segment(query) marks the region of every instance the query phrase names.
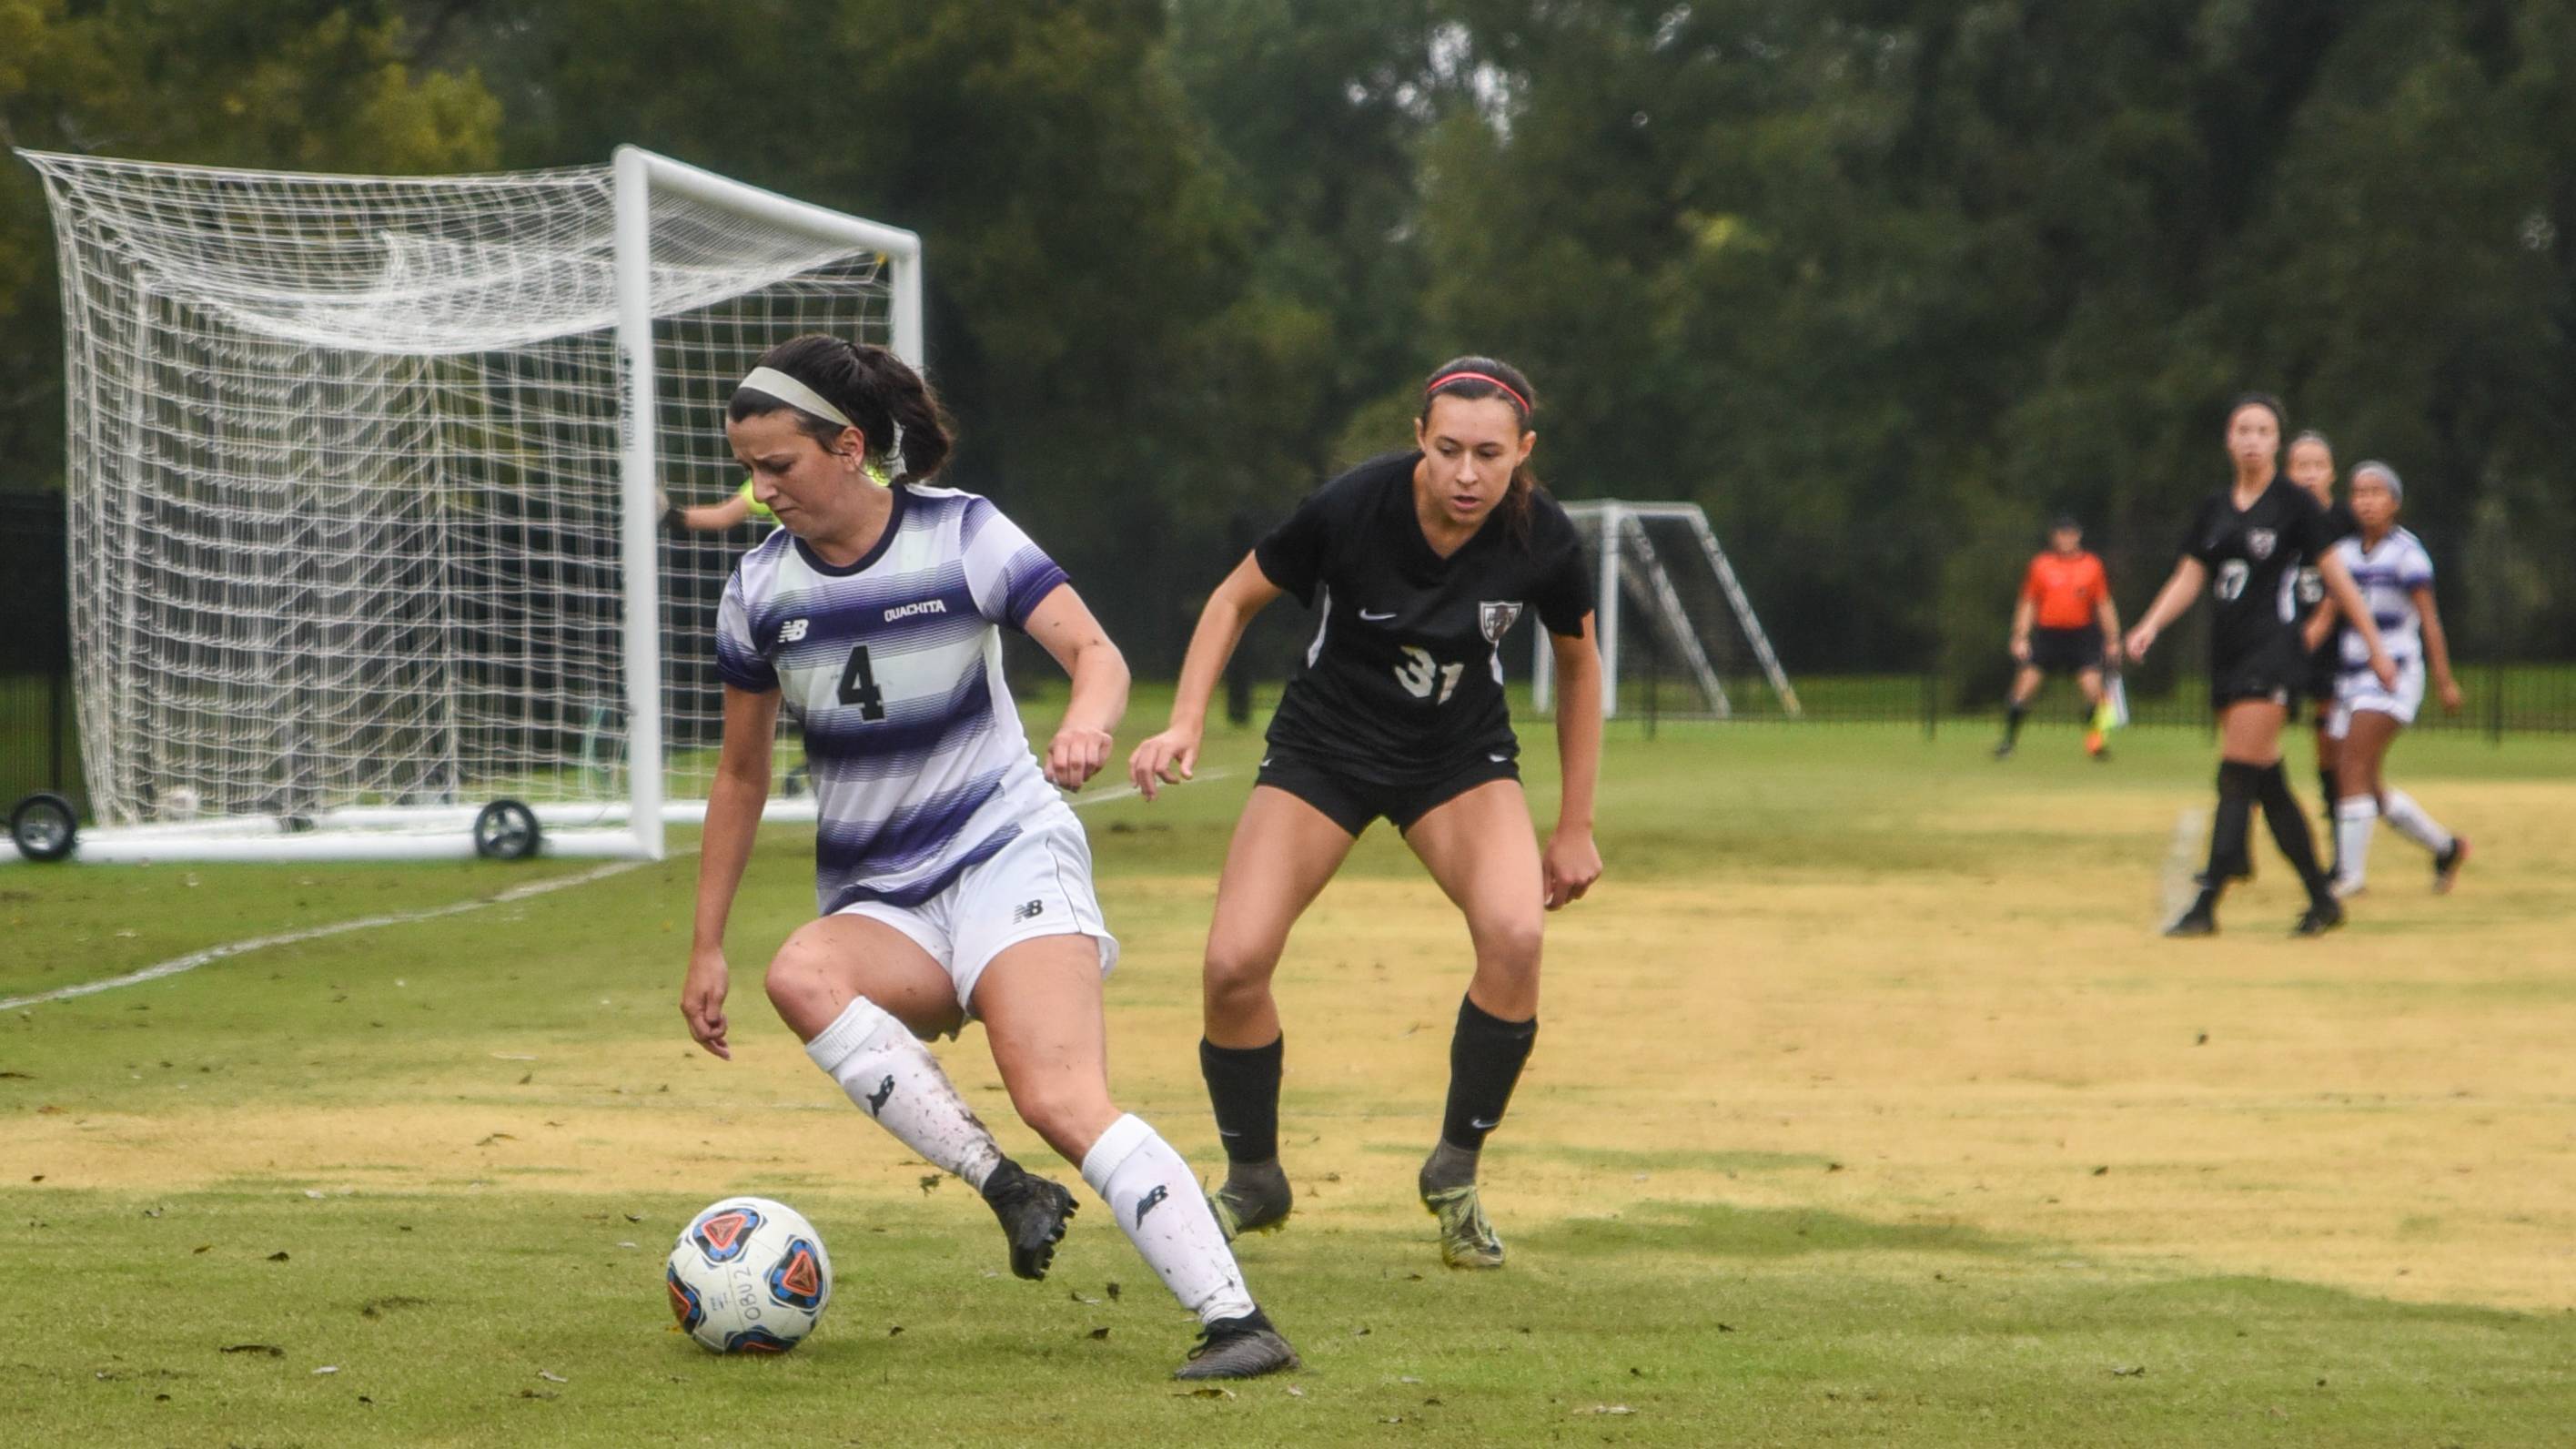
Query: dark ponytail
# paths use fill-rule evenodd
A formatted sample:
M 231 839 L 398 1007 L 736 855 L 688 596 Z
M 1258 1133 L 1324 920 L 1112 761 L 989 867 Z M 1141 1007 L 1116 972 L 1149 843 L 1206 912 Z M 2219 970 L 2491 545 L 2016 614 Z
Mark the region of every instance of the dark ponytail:
M 1425 385 L 1416 423 L 1427 423 L 1433 400 L 1444 395 L 1470 400 L 1499 399 L 1513 410 L 1522 434 L 1530 433 L 1536 404 L 1535 390 L 1521 370 L 1496 358 L 1466 355 L 1452 360 L 1433 371 Z M 1529 535 L 1530 495 L 1540 482 L 1525 462 L 1516 466 L 1500 508 L 1518 541 L 1527 542 Z
M 889 474 L 903 481 L 924 482 L 944 464 L 953 446 L 953 426 L 933 390 L 916 370 L 889 350 L 870 344 L 855 344 L 823 334 L 805 334 L 771 347 L 757 363 L 799 380 L 842 411 L 861 432 L 869 458 L 884 463 Z M 796 412 L 800 428 L 826 446 L 841 433 L 838 425 L 755 389 L 737 389 L 728 406 L 728 417 L 737 421 L 785 409 Z

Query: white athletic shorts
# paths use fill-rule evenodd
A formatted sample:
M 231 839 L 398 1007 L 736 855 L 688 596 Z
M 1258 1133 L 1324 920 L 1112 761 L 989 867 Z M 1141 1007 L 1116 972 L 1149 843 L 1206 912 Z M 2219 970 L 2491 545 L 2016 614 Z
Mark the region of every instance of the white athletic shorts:
M 2352 714 L 2365 711 L 2391 715 L 2402 725 L 2412 725 L 2422 701 L 2426 685 L 2425 667 L 2420 657 L 2399 664 L 2398 680 L 2394 688 L 2383 687 L 2377 676 L 2367 669 L 2344 672 L 2338 679 L 2336 703 L 2328 721 L 2328 735 L 2339 740 L 2346 737 Z
M 1104 978 L 1118 960 L 1119 944 L 1107 929 L 1093 889 L 1091 855 L 1083 828 L 1069 809 L 1061 807 L 1040 814 L 994 856 L 969 868 L 943 892 L 913 908 L 863 900 L 835 912 L 883 921 L 909 937 L 949 971 L 959 1003 L 972 1020 L 974 988 L 987 966 L 1004 950 L 1023 941 L 1055 935 L 1085 935 L 1096 941 Z

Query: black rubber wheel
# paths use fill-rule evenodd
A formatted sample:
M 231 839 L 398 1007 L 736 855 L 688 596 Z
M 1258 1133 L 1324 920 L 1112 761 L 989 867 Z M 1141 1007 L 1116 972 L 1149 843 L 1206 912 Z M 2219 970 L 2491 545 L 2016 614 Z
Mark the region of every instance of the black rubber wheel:
M 40 792 L 25 797 L 14 806 L 9 818 L 10 835 L 21 855 L 33 862 L 59 862 L 71 856 L 76 844 L 77 816 L 71 802 L 59 794 Z
M 487 804 L 479 813 L 474 825 L 474 843 L 477 854 L 486 859 L 512 861 L 530 858 L 537 853 L 541 842 L 541 830 L 538 820 L 528 806 L 514 799 L 498 799 Z

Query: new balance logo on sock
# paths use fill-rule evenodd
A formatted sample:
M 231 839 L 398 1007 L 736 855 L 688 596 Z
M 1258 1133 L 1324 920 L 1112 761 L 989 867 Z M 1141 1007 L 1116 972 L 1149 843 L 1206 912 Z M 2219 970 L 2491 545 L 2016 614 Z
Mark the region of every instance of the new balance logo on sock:
M 1135 1213 L 1135 1223 L 1140 1226 L 1145 1216 L 1154 1208 L 1166 1200 L 1168 1192 L 1164 1185 L 1157 1184 L 1140 1200 Z
M 883 1079 L 878 1089 L 867 1096 L 867 1105 L 872 1117 L 880 1115 L 882 1108 L 890 1097 L 895 1087 L 895 1078 L 891 1075 L 886 1075 Z
M 1013 908 L 1012 919 L 1015 924 L 1035 919 L 1043 913 L 1045 903 L 1041 900 L 1031 900 Z

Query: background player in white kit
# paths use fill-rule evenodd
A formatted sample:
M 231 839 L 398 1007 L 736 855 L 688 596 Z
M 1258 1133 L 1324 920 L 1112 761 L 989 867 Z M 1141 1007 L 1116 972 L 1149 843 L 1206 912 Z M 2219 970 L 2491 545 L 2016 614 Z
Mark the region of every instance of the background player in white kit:
M 2341 741 L 2336 825 L 2340 846 L 2337 894 L 2348 897 L 2363 890 L 2372 829 L 2380 817 L 2434 855 L 2435 890 L 2448 891 L 2469 853 L 2468 842 L 2435 822 L 2406 792 L 2386 786 L 2381 771 L 2396 734 L 2413 721 L 2424 696 L 2428 675 L 2446 710 L 2457 712 L 2463 698 L 2451 672 L 2445 633 L 2433 598 L 2433 562 L 2418 537 L 2394 522 L 2402 504 L 2403 482 L 2388 464 L 2371 460 L 2357 466 L 2352 476 L 2351 507 L 2361 531 L 2337 543 L 2334 551 L 2349 571 L 2398 671 L 2395 684 L 2383 684 L 2347 641 L 2328 732 Z
M 1255 1304 L 1189 1167 L 1147 1124 L 1113 1106 L 1106 1082 L 1102 981 L 1118 953 L 1094 898 L 1085 833 L 1050 783 L 1076 789 L 1102 766 L 1127 695 L 1127 666 L 1058 567 L 984 497 L 922 485 L 950 451 L 945 418 L 921 377 L 886 350 L 810 335 L 773 347 L 730 399 L 727 437 L 781 526 L 741 561 L 719 606 L 717 653 L 726 706 L 722 750 L 706 818 L 692 953 L 680 1004 L 694 1038 L 728 1058 L 723 931 L 768 791 L 772 732 L 782 705 L 800 720 L 820 811 L 816 848 L 819 919 L 797 929 L 769 963 L 766 994 L 817 1065 L 905 1146 L 976 1187 L 1004 1224 L 1014 1273 L 1042 1278 L 1075 1205 L 1070 1193 L 1007 1160 L 920 1041 L 982 1019 L 995 1063 L 1023 1121 L 1079 1168 L 1157 1275 L 1205 1326 L 1181 1378 L 1247 1377 L 1297 1365 L 1296 1355 Z M 1025 630 L 1069 672 L 1072 697 L 1040 772 L 1002 679 L 998 626 Z M 872 461 L 900 467 L 895 487 L 877 487 L 866 474 Z

